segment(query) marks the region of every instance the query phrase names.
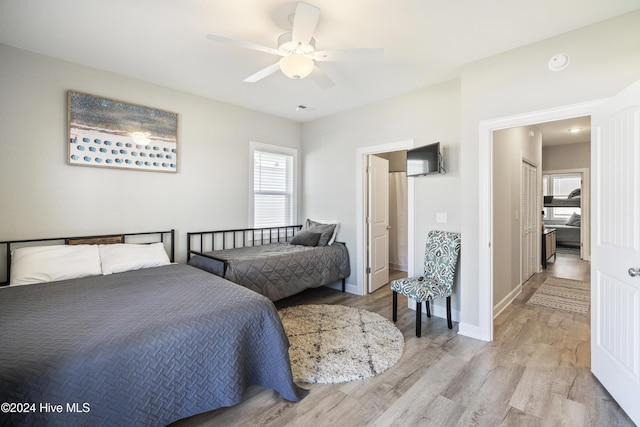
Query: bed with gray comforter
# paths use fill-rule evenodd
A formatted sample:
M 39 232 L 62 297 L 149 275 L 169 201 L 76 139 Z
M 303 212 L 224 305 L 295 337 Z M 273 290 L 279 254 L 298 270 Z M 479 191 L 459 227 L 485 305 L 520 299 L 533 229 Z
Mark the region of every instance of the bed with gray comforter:
M 323 286 L 344 279 L 350 275 L 350 266 L 348 250 L 343 243 L 337 242 L 327 246 L 309 246 L 297 245 L 286 242 L 279 242 L 263 245 L 211 251 L 200 254 L 193 254 L 189 260 L 189 264 L 223 277 L 230 281 L 264 295 L 274 301 L 296 294 L 306 289 Z
M 188 265 L 169 265 L 122 273 L 0 289 L 0 402 L 12 402 L 14 411 L 0 414 L 3 425 L 164 425 L 192 415 L 239 403 L 243 400 L 246 388 L 253 385 L 274 389 L 286 400 L 298 401 L 307 393 L 293 384 L 288 355 L 288 341 L 273 303 L 263 296 Z

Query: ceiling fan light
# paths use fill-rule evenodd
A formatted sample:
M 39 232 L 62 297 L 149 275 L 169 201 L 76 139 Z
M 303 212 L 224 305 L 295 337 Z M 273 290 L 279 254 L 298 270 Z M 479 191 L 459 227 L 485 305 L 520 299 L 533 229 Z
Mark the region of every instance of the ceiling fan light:
M 301 55 L 293 53 L 280 59 L 279 64 L 281 71 L 288 77 L 294 79 L 301 79 L 307 77 L 314 70 L 314 61 L 311 59 Z

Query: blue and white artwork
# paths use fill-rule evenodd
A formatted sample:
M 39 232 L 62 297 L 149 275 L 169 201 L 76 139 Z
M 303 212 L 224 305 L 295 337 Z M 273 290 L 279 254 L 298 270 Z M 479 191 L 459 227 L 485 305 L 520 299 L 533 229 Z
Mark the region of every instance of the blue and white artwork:
M 170 112 L 95 96 L 83 93 L 68 91 L 69 140 L 68 161 L 70 165 L 80 165 L 168 172 L 177 172 L 178 166 L 177 127 L 177 114 Z

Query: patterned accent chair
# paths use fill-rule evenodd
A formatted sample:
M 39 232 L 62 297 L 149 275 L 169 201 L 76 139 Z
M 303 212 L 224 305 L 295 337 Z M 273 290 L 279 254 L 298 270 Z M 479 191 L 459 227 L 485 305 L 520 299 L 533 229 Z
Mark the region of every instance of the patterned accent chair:
M 446 298 L 448 328 L 452 330 L 451 309 L 451 298 L 458 258 L 461 246 L 461 235 L 457 233 L 441 231 L 429 231 L 425 251 L 424 272 L 422 276 L 395 280 L 391 282 L 391 288 L 393 292 L 393 321 L 397 322 L 397 294 L 400 293 L 416 301 L 416 336 L 421 337 L 421 318 L 422 302 L 426 302 L 426 309 L 427 317 L 431 317 L 430 306 L 430 301 L 437 298 Z

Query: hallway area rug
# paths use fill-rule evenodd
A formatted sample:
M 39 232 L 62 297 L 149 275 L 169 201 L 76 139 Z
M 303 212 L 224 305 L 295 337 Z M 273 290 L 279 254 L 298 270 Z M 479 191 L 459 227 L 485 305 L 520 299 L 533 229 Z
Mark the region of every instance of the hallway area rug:
M 364 310 L 338 305 L 299 305 L 278 310 L 291 345 L 289 351 L 294 381 L 301 383 L 312 383 L 333 384 L 369 378 L 386 371 L 397 363 L 404 351 L 404 337 L 398 328 L 389 320 L 377 314 Z
M 590 284 L 587 282 L 557 277 L 549 277 L 545 281 L 525 304 L 545 307 L 585 316 L 589 315 L 590 297 Z

